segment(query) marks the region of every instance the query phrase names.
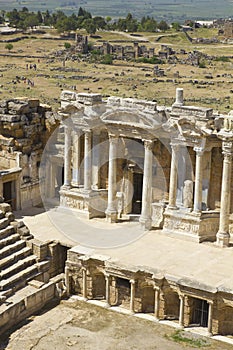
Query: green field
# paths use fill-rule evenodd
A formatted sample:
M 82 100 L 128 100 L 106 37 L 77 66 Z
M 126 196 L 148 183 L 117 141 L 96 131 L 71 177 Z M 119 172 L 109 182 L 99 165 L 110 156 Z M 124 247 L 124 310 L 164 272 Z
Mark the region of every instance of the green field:
M 0 9 L 5 10 L 11 10 L 15 8 L 19 9 L 25 6 L 31 11 L 43 11 L 47 10 L 54 11 L 61 10 L 69 15 L 74 12 L 77 12 L 80 6 L 91 12 L 94 16 L 98 15 L 103 16 L 111 16 L 112 18 L 125 17 L 128 12 L 132 13 L 135 17 L 140 18 L 145 15 L 153 16 L 155 18 L 159 20 L 163 19 L 169 22 L 176 21 L 182 22 L 186 19 L 213 19 L 222 17 L 227 18 L 233 16 L 233 2 L 230 0 L 178 0 L 147 0 L 143 1 L 137 0 L 130 0 L 126 1 L 122 0 L 46 0 L 39 1 L 33 0 L 18 1 L 12 0 L 0 0 Z

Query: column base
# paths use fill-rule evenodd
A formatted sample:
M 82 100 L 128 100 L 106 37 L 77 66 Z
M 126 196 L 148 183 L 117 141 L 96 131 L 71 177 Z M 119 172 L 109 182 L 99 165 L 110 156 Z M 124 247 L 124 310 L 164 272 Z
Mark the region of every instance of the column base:
M 117 221 L 117 212 L 115 211 L 111 211 L 107 210 L 105 211 L 106 217 L 106 221 L 110 223 L 116 223 Z
M 142 230 L 150 230 L 152 226 L 152 222 L 151 218 L 146 218 L 140 217 L 139 220 L 140 223 L 142 228 L 144 229 Z
M 221 247 L 228 247 L 229 245 L 230 238 L 230 234 L 227 232 L 218 232 L 216 236 L 217 240 L 216 241 L 216 245 L 220 246 Z

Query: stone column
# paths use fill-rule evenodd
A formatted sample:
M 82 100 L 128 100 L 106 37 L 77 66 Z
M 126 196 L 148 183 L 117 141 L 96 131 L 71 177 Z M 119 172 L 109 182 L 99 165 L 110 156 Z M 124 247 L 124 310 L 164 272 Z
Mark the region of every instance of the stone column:
M 153 141 L 147 140 L 144 143 L 145 152 L 144 161 L 143 185 L 142 192 L 142 206 L 141 213 L 139 221 L 140 221 L 141 225 L 145 230 L 149 230 L 151 228 L 152 222 L 151 214 L 152 194 L 152 165 L 153 155 L 152 151 L 153 145 Z
M 184 295 L 179 295 L 180 302 L 179 317 L 179 325 L 182 329 L 184 326 Z
M 65 270 L 65 279 L 66 291 L 68 297 L 71 293 L 70 286 L 69 270 L 69 269 L 66 265 Z
M 194 204 L 193 211 L 197 213 L 202 211 L 202 188 L 203 168 L 203 155 L 204 151 L 203 148 L 194 147 L 194 149 L 196 153 L 196 157 L 195 176 L 195 180 L 194 199 Z
M 82 274 L 83 290 L 83 299 L 86 300 L 87 300 L 87 271 L 85 267 L 83 267 L 82 270 Z
M 64 126 L 65 141 L 64 150 L 64 186 L 69 187 L 71 186 L 71 129 L 69 126 L 65 125 Z
M 213 308 L 213 301 L 207 301 L 209 306 L 208 315 L 208 333 L 211 337 L 212 333 L 212 324 Z
M 135 291 L 135 281 L 136 280 L 132 279 L 130 281 L 131 286 L 130 295 L 130 312 L 133 313 L 134 313 L 134 307 Z
M 105 274 L 106 288 L 106 306 L 109 307 L 110 307 L 110 276 L 109 274 Z
M 224 159 L 223 164 L 222 182 L 221 193 L 221 200 L 220 215 L 219 230 L 216 236 L 217 240 L 216 244 L 222 247 L 225 247 L 229 245 L 230 236 L 229 231 L 229 220 L 230 208 L 231 186 L 232 161 L 233 149 L 233 142 L 227 142 L 223 141 L 222 146 Z
M 92 189 L 96 190 L 97 189 L 99 188 L 99 177 L 100 159 L 100 131 L 98 131 L 100 130 L 94 131 L 93 136 L 92 157 Z
M 91 185 L 92 179 L 91 172 L 92 174 L 91 163 L 91 133 L 90 131 L 86 131 L 84 137 L 84 190 L 89 191 L 91 190 Z
M 107 208 L 105 212 L 107 220 L 112 223 L 117 221 L 117 217 L 116 198 L 116 161 L 117 153 L 118 137 L 110 135 L 109 138 L 109 158 L 108 179 L 108 203 Z
M 158 321 L 159 319 L 159 304 L 160 292 L 160 288 L 156 286 L 154 286 L 155 296 L 154 312 L 155 317 Z
M 80 148 L 80 131 L 78 131 L 74 130 L 73 135 L 73 160 L 72 179 L 72 184 L 74 187 L 78 187 L 80 184 L 80 165 L 81 161 Z
M 179 146 L 177 145 L 173 145 L 171 144 L 172 153 L 171 160 L 170 183 L 169 186 L 169 209 L 177 209 L 176 204 L 177 186 L 177 182 L 178 172 L 177 168 L 178 164 L 178 156 Z

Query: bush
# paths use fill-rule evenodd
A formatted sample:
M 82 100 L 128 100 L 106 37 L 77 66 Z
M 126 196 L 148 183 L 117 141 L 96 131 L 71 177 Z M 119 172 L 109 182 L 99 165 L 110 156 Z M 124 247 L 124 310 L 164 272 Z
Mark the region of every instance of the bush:
M 100 63 L 105 64 L 111 65 L 113 63 L 113 59 L 112 55 L 108 54 L 107 54 L 105 55 L 104 55 L 101 61 L 100 62 Z
M 139 62 L 153 64 L 163 64 L 164 62 L 160 59 L 154 56 L 151 58 L 149 58 L 143 57 L 140 58 L 136 61 Z

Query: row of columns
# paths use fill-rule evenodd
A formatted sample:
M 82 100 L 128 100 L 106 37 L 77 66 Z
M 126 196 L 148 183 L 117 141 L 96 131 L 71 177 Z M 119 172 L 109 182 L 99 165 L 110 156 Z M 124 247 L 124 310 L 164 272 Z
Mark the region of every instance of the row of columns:
M 76 132 L 73 137 L 73 170 L 71 166 L 72 156 L 71 152 L 72 132 L 70 126 L 64 125 L 65 142 L 64 151 L 64 186 L 68 188 L 72 186 L 80 186 L 80 133 Z M 91 131 L 85 131 L 84 136 L 84 190 L 87 191 L 98 188 L 99 156 L 99 147 L 95 147 L 99 144 L 99 134 L 93 136 L 93 146 L 92 143 L 92 135 Z M 143 189 L 142 190 L 142 207 L 140 219 L 140 222 L 144 229 L 150 229 L 152 221 L 151 216 L 152 190 L 152 169 L 153 155 L 152 151 L 153 145 L 153 141 L 145 139 L 144 144 L 145 151 L 144 164 Z M 116 202 L 117 182 L 117 166 L 118 136 L 109 134 L 109 156 L 108 179 L 108 200 L 106 212 L 105 211 L 106 217 L 109 222 L 116 222 L 117 218 L 117 206 Z M 93 165 L 95 167 L 92 172 Z
M 229 231 L 230 200 L 231 194 L 231 177 L 232 167 L 233 145 L 233 141 L 223 141 L 222 146 L 224 159 L 223 162 L 222 185 L 221 188 L 221 198 L 220 217 L 219 230 L 216 237 L 216 242 L 218 246 L 224 247 L 229 245 L 230 236 Z M 194 147 L 194 151 L 196 152 L 195 179 L 194 195 L 193 212 L 199 214 L 197 213 L 201 213 L 202 207 L 202 194 L 203 172 L 203 157 L 205 149 L 200 147 Z M 171 164 L 170 180 L 169 197 L 169 209 L 176 209 L 177 184 L 178 178 L 178 163 L 179 145 L 171 144 L 172 151 Z
M 154 299 L 154 315 L 157 320 L 159 319 L 160 288 L 154 284 L 154 293 L 155 291 Z M 180 303 L 179 310 L 179 325 L 182 329 L 184 326 L 184 315 L 185 299 L 187 296 L 183 294 L 179 294 Z M 106 289 L 105 294 L 106 306 L 109 307 L 111 306 L 110 297 L 110 281 L 111 275 L 105 272 L 105 287 Z M 209 306 L 208 311 L 208 316 L 207 327 L 209 335 L 213 334 L 212 333 L 212 329 L 213 307 L 213 300 L 206 300 Z M 86 267 L 82 267 L 82 296 L 84 300 L 87 300 L 87 271 Z M 135 288 L 135 279 L 130 279 L 130 312 L 134 314 Z M 65 272 L 66 276 L 66 282 L 68 296 L 70 294 L 69 287 L 69 270 L 66 266 Z

